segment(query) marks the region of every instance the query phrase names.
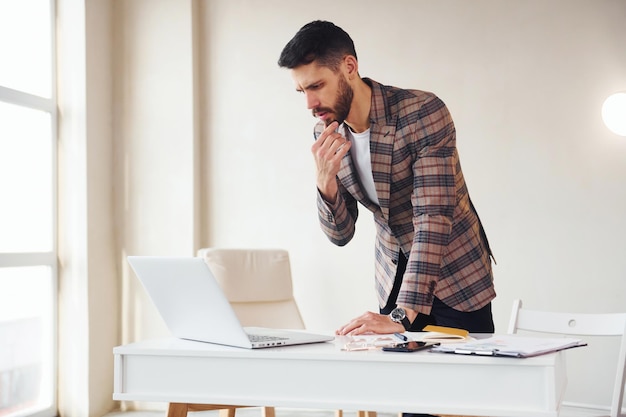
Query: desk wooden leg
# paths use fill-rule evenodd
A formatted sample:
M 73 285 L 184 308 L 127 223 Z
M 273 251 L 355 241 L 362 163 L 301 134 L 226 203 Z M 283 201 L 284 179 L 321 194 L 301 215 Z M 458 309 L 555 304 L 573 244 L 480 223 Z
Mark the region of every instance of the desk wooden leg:
M 343 411 L 341 410 L 335 410 L 335 417 L 343 417 Z
M 357 417 L 376 417 L 377 415 L 377 413 L 372 411 L 363 411 L 359 410 L 358 412 L 357 410 Z
M 187 416 L 188 408 L 188 404 L 184 403 L 170 403 L 168 409 L 167 417 L 185 417 Z
M 273 407 L 263 407 L 262 410 L 262 416 L 265 417 L 275 417 L 275 408 Z
M 220 409 L 219 412 L 219 417 L 235 417 L 235 412 L 237 410 L 233 407 L 229 407 L 231 408 Z

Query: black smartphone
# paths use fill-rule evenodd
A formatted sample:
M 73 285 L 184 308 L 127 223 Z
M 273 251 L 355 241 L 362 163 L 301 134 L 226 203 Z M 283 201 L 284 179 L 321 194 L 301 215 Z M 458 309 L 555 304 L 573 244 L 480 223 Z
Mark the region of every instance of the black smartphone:
M 383 351 L 394 352 L 413 352 L 421 350 L 428 349 L 434 346 L 438 346 L 440 343 L 432 343 L 417 341 L 410 341 L 404 343 L 398 344 L 394 346 L 386 346 L 382 348 Z

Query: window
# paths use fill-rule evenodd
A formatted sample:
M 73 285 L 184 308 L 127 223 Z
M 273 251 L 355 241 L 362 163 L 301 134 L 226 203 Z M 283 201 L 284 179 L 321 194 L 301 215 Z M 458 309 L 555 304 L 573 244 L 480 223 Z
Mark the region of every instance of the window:
M 56 243 L 56 105 L 54 82 L 54 0 L 0 0 L 0 117 L 0 417 L 25 416 L 51 416 L 56 415 L 57 252 Z

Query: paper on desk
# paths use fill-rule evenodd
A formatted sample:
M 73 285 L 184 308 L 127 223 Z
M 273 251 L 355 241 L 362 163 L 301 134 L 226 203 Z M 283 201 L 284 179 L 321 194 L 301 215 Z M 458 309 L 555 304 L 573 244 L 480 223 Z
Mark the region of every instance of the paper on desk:
M 558 337 L 554 338 L 546 337 L 533 337 L 521 336 L 513 334 L 495 335 L 489 338 L 476 340 L 460 344 L 449 344 L 445 343 L 432 349 L 433 352 L 495 356 L 522 357 L 530 357 L 553 352 L 574 347 L 585 346 L 587 344 L 580 339 Z
M 362 350 L 379 349 L 383 347 L 395 346 L 400 343 L 404 343 L 412 339 L 404 334 L 397 333 L 393 334 L 364 334 L 352 336 L 343 336 L 337 341 L 344 343 L 342 350 L 353 351 Z

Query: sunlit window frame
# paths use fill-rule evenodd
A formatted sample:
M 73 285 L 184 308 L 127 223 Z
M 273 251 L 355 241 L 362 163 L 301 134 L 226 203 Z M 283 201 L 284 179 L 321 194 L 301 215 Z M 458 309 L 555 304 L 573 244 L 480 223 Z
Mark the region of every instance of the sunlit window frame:
M 48 252 L 0 253 L 0 267 L 14 267 L 47 266 L 51 269 L 53 284 L 52 304 L 53 326 L 53 358 L 52 403 L 50 408 L 31 413 L 28 417 L 47 417 L 56 416 L 58 403 L 57 395 L 58 355 L 58 268 L 58 250 L 57 239 L 58 233 L 57 218 L 58 196 L 57 154 L 58 122 L 56 76 L 56 0 L 50 0 L 51 20 L 50 24 L 51 36 L 51 97 L 47 98 L 0 86 L 0 101 L 49 113 L 51 118 L 51 133 L 50 137 L 52 142 L 50 182 L 52 182 L 52 203 L 51 212 L 53 228 L 53 235 L 52 250 Z

